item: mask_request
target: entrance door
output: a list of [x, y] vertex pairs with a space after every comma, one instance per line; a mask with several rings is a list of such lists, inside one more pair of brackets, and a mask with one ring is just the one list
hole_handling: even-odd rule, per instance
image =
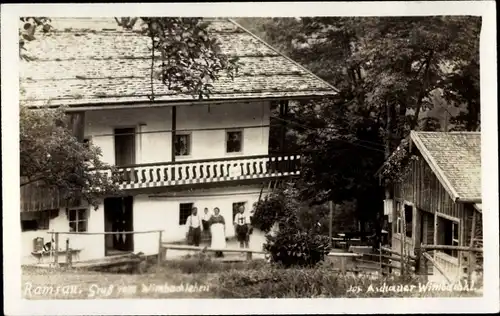
[[105, 234], [105, 255], [107, 256], [119, 254], [126, 252], [132, 252], [134, 248], [133, 241], [133, 234], [120, 234], [120, 232], [129, 232], [133, 231], [133, 196], [126, 196], [128, 197], [110, 198], [106, 198], [104, 201], [105, 229], [106, 232], [113, 232], [118, 234]]
[[131, 165], [135, 164], [135, 128], [120, 128], [114, 130], [115, 150], [115, 166]]

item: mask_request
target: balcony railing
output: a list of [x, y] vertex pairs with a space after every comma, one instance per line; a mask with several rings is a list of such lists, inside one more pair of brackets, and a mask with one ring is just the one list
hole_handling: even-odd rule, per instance
[[300, 156], [296, 155], [276, 156], [269, 156], [256, 156], [220, 159], [200, 160], [137, 165], [118, 168], [117, 175], [120, 179], [119, 185], [121, 189], [133, 189], [207, 183], [243, 180], [274, 178], [299, 175], [300, 171]]

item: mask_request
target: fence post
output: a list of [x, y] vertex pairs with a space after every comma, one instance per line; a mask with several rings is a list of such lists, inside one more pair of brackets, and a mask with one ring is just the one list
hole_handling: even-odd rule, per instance
[[420, 275], [422, 271], [421, 270], [421, 266], [422, 252], [421, 245], [416, 245], [414, 249], [415, 255], [416, 256], [415, 263], [415, 273], [416, 275]]
[[54, 257], [54, 266], [57, 267], [58, 265], [58, 258], [59, 240], [59, 234], [57, 231], [55, 234], [54, 248], [56, 249], [53, 249]]
[[249, 249], [248, 251], [247, 249], [246, 258], [248, 261], [252, 260], [252, 253]]
[[340, 269], [342, 274], [345, 274], [346, 272], [346, 257], [342, 256], [340, 259]]
[[423, 253], [421, 253], [421, 255], [423, 263], [423, 267], [424, 273], [423, 272], [424, 278], [424, 279], [427, 283], [428, 279], [428, 275], [429, 273], [428, 266], [428, 260], [426, 260], [426, 259], [423, 255]]
[[162, 232], [160, 229], [159, 233], [158, 242], [159, 242], [158, 249], [158, 257], [157, 262], [158, 266], [160, 266], [163, 259], [162, 256], [163, 251], [162, 250]]
[[476, 220], [476, 212], [474, 209], [472, 220], [470, 242], [469, 247], [471, 248], [469, 252], [468, 253], [468, 261], [467, 280], [468, 284], [471, 284], [472, 274], [474, 267], [473, 260], [475, 263], [475, 257], [473, 252], [472, 249], [474, 245], [475, 232]]
[[382, 245], [379, 241], [379, 258], [380, 272], [381, 276], [383, 273], [383, 271], [384, 267], [383, 269], [382, 258]]
[[70, 268], [72, 264], [72, 257], [70, 249], [69, 240], [69, 238], [67, 238], [66, 241], [66, 264], [68, 268]]

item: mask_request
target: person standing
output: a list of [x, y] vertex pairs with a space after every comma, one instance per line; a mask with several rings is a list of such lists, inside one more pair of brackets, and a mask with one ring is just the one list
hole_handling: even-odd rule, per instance
[[[214, 208], [214, 213], [209, 220], [211, 233], [211, 248], [217, 248], [221, 249], [226, 247], [225, 225], [225, 221], [224, 217], [220, 213], [220, 209], [217, 207]], [[222, 250], [215, 253], [218, 258], [223, 256]]]
[[208, 208], [204, 208], [204, 215], [203, 213], [202, 221], [203, 231], [209, 233], [210, 229], [210, 227], [209, 220], [210, 222], [211, 215]]
[[249, 217], [244, 213], [245, 209], [243, 205], [239, 206], [239, 211], [235, 216], [234, 220], [235, 230], [237, 237], [237, 238], [240, 243], [240, 248], [248, 248], [249, 246], [249, 234], [250, 230], [249, 229], [250, 224]]
[[191, 215], [188, 217], [186, 222], [188, 226], [188, 244], [196, 246], [199, 246], [201, 238], [201, 220], [196, 207], [194, 207], [193, 206]]

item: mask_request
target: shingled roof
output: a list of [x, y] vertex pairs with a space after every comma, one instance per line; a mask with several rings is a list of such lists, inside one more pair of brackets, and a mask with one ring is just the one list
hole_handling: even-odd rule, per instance
[[481, 137], [480, 132], [418, 132], [412, 131], [410, 137], [445, 189], [456, 202], [462, 202], [481, 203]]
[[[54, 18], [51, 23], [55, 30], [45, 35], [40, 34], [37, 39], [25, 45], [33, 61], [22, 62], [20, 75], [21, 103], [26, 106], [55, 105], [65, 104], [72, 106], [144, 102], [148, 102], [151, 94], [150, 71], [151, 62], [150, 39], [138, 32], [122, 30], [113, 18]], [[222, 73], [219, 80], [215, 82], [213, 92], [209, 99], [237, 99], [315, 97], [334, 95], [337, 91], [333, 87], [290, 59], [284, 56], [234, 22], [226, 19], [210, 20], [210, 33], [221, 42], [222, 53], [232, 56], [238, 56], [242, 65], [233, 81]], [[157, 80], [154, 84], [155, 101], [193, 101], [192, 95], [168, 91], [166, 86]]]

